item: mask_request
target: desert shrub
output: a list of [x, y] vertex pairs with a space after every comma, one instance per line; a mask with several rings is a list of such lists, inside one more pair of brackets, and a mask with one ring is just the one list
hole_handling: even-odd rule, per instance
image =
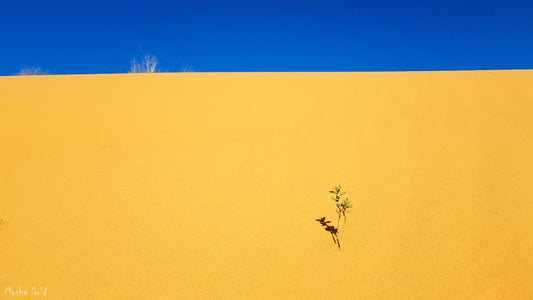
[[155, 56], [151, 55], [146, 55], [139, 61], [135, 58], [132, 59], [130, 66], [130, 73], [155, 73], [158, 62], [157, 58]]
[[193, 65], [189, 64], [186, 64], [182, 65], [182, 66], [180, 71], [183, 72], [195, 72], [195, 69]]
[[41, 68], [42, 67], [22, 67], [20, 71], [16, 74], [19, 75], [24, 76], [43, 75], [48, 75], [49, 73]]

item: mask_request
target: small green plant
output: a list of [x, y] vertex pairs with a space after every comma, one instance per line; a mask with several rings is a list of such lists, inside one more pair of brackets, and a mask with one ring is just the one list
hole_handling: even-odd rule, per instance
[[337, 229], [338, 229], [340, 225], [340, 221], [341, 217], [344, 217], [344, 221], [342, 233], [340, 241], [338, 245], [339, 245], [339, 250], [342, 250], [342, 245], [345, 229], [346, 223], [347, 217], [346, 219], [346, 214], [348, 211], [348, 209], [352, 207], [352, 205], [348, 198], [341, 200], [341, 197], [347, 193], [345, 190], [345, 192], [341, 192], [342, 187], [343, 186], [339, 185], [338, 186], [334, 186], [329, 192], [336, 195], [332, 198], [336, 203], [338, 218], [338, 224]]

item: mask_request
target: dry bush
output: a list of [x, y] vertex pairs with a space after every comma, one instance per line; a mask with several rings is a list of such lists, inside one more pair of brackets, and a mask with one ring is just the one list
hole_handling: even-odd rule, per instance
[[182, 64], [181, 72], [195, 72], [195, 69], [193, 65], [189, 64], [184, 64], [183, 66]]
[[42, 67], [24, 67], [16, 74], [18, 75], [25, 76], [44, 75], [48, 75], [49, 73], [41, 68]]
[[143, 59], [139, 62], [135, 57], [131, 62], [130, 69], [130, 73], [155, 73], [158, 62], [156, 57], [152, 55], [145, 55]]

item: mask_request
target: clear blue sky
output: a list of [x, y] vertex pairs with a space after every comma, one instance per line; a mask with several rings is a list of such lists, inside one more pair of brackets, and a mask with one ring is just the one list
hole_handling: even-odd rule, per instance
[[265, 1], [156, 1], [101, 1], [5, 0], [0, 3], [0, 75], [10, 75], [18, 72], [23, 66], [39, 66], [54, 74], [114, 73], [127, 72], [130, 60], [138, 54], [152, 54], [158, 57], [161, 71], [176, 72], [185, 64], [193, 65], [198, 72], [273, 71], [382, 71], [502, 69], [533, 69], [533, 0], [439, 1], [384, 1], [378, 0], [356, 1], [290, 1], [269, 0]]

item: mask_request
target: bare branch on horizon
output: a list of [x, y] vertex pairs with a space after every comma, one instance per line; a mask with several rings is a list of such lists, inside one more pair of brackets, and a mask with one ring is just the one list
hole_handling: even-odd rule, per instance
[[40, 67], [22, 67], [21, 70], [15, 75], [26, 76], [45, 75], [49, 75], [49, 72], [45, 70], [44, 70]]
[[145, 55], [141, 62], [138, 62], [135, 57], [131, 62], [130, 69], [130, 73], [155, 73], [158, 62], [156, 57], [152, 55]]

